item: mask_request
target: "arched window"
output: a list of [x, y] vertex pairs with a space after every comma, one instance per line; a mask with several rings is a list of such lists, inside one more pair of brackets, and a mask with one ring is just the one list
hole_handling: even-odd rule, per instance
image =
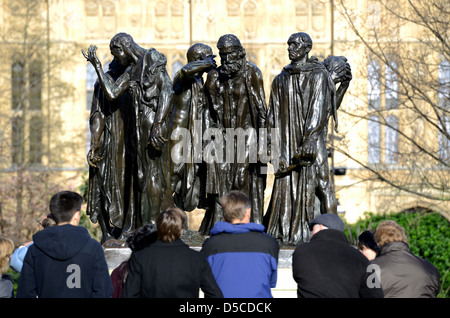
[[385, 93], [385, 105], [386, 109], [398, 109], [398, 80], [396, 72], [397, 72], [397, 64], [395, 61], [391, 61], [387, 66], [386, 64], [385, 73], [385, 86], [386, 84]]
[[30, 128], [29, 139], [29, 164], [40, 165], [42, 164], [43, 148], [44, 150], [43, 143], [43, 131], [44, 131], [42, 115], [37, 114], [30, 118], [29, 124]]
[[438, 94], [438, 101], [442, 116], [441, 117], [442, 123], [439, 124], [438, 139], [438, 154], [440, 159], [445, 162], [450, 163], [450, 140], [448, 137], [450, 134], [450, 62], [445, 59], [440, 62], [438, 70], [439, 87]]
[[17, 110], [21, 109], [23, 105], [22, 96], [25, 91], [25, 83], [24, 68], [23, 64], [19, 62], [14, 62], [11, 67], [11, 106], [12, 110]]
[[399, 121], [396, 116], [391, 115], [386, 118], [385, 137], [386, 150], [385, 157], [385, 164], [394, 164], [398, 163], [398, 137]]
[[375, 59], [371, 59], [368, 65], [368, 96], [369, 108], [376, 109], [380, 109], [381, 84], [381, 69], [379, 63]]
[[42, 110], [42, 100], [41, 96], [42, 88], [42, 75], [43, 69], [41, 60], [36, 60], [29, 65], [29, 106], [31, 110]]
[[438, 70], [439, 88], [438, 92], [439, 104], [440, 107], [445, 110], [450, 110], [450, 62], [444, 58], [439, 64]]
[[[450, 116], [444, 116], [443, 121], [443, 125], [440, 124], [440, 128], [444, 131], [443, 132], [439, 132], [438, 137], [438, 146], [439, 144], [438, 152], [439, 158], [443, 161], [449, 164], [450, 164], [450, 139], [447, 137], [450, 132]], [[446, 136], [444, 133], [445, 131], [447, 134]]]
[[22, 164], [24, 159], [24, 155], [25, 129], [23, 117], [20, 111], [25, 108], [24, 96], [25, 90], [25, 72], [23, 64], [19, 62], [16, 62], [11, 65], [11, 110], [18, 113], [13, 114], [11, 122], [11, 146], [12, 164], [17, 165]]
[[41, 164], [43, 144], [42, 143], [43, 130], [42, 107], [42, 62], [38, 59], [29, 62], [28, 67], [20, 62], [14, 62], [11, 66], [11, 108], [13, 112], [11, 122], [12, 126], [11, 145], [12, 143], [11, 153], [13, 165], [19, 165], [23, 164], [28, 160], [28, 164]]
[[372, 164], [380, 163], [381, 159], [381, 151], [380, 147], [381, 145], [381, 126], [379, 120], [377, 116], [371, 116], [368, 123], [368, 162]]

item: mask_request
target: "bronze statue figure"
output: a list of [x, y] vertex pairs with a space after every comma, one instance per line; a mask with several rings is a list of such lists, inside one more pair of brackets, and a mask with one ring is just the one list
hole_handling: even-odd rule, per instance
[[[98, 220], [103, 235], [102, 242], [121, 235], [124, 224], [131, 224], [134, 220], [135, 203], [131, 173], [126, 170], [131, 167], [133, 160], [131, 155], [135, 146], [129, 132], [134, 130], [134, 111], [130, 106], [132, 97], [126, 92], [116, 100], [108, 101], [98, 81], [94, 87], [90, 119], [91, 145], [87, 157], [89, 169], [88, 203], [87, 210], [95, 224]], [[109, 65], [109, 70], [105, 75], [115, 82], [123, 73], [126, 69], [114, 59]]]
[[[165, 56], [154, 49], [145, 49], [136, 44], [131, 36], [125, 33], [119, 33], [111, 39], [110, 50], [116, 62], [122, 66], [123, 72], [115, 79], [105, 74], [96, 55], [97, 46], [90, 46], [87, 53], [82, 52], [86, 59], [91, 62], [97, 72], [99, 85], [104, 95], [109, 102], [116, 101], [129, 93], [130, 97], [126, 106], [134, 112], [133, 127], [125, 132], [133, 145], [127, 149], [134, 152], [129, 155], [133, 158], [126, 163], [123, 173], [128, 173], [132, 176], [127, 186], [133, 186], [134, 194], [125, 198], [126, 204], [131, 209], [119, 211], [107, 210], [107, 205], [94, 206], [88, 202], [88, 214], [96, 220], [95, 215], [99, 215], [99, 209], [105, 209], [102, 213], [109, 216], [109, 220], [115, 228], [121, 228], [121, 237], [138, 227], [155, 222], [157, 215], [168, 206], [174, 204], [170, 187], [168, 142], [168, 132], [173, 93], [172, 82], [167, 73]], [[109, 169], [113, 169], [110, 159], [90, 155], [90, 164], [104, 160], [104, 165]], [[114, 199], [102, 194], [102, 200], [110, 200]], [[119, 185], [111, 181], [108, 185], [113, 188]], [[92, 120], [93, 124], [103, 122]], [[109, 175], [100, 175], [105, 179]], [[108, 142], [103, 137], [103, 143]], [[104, 191], [104, 187], [97, 190]]]
[[[252, 203], [252, 222], [265, 224], [267, 232], [283, 243], [293, 244], [310, 239], [308, 222], [320, 213], [336, 213], [336, 198], [330, 180], [326, 144], [329, 120], [332, 116], [337, 131], [337, 112], [352, 77], [350, 67], [345, 57], [332, 56], [320, 63], [316, 57], [309, 57], [313, 42], [308, 34], [300, 32], [291, 35], [287, 43], [290, 62], [274, 80], [271, 87], [269, 107], [266, 106], [262, 74], [258, 67], [246, 60], [246, 51], [238, 38], [231, 34], [222, 35], [217, 42], [221, 63], [217, 68], [211, 47], [201, 43], [193, 44], [186, 53], [188, 63], [176, 74], [173, 83], [167, 73], [165, 56], [154, 49], [145, 49], [136, 44], [131, 36], [125, 33], [118, 33], [110, 40], [110, 49], [114, 58], [105, 74], [96, 55], [97, 47], [91, 45], [83, 55], [95, 67], [98, 77], [95, 87], [90, 120], [91, 145], [87, 158], [89, 165], [88, 214], [94, 223], [98, 221], [103, 233], [103, 241], [113, 238], [124, 241], [131, 231], [146, 224], [154, 224], [159, 213], [174, 204], [186, 211], [204, 207], [206, 212], [199, 230], [200, 235], [209, 235], [210, 230], [217, 221], [223, 220], [220, 198], [231, 190], [243, 191]], [[266, 185], [266, 164], [269, 156], [275, 170], [275, 183], [267, 212], [264, 216], [264, 193]], [[261, 139], [267, 138], [268, 149], [260, 149]], [[269, 151], [270, 156], [260, 150]]]
[[[212, 163], [207, 164], [206, 192], [208, 196], [216, 198], [214, 207], [206, 213], [199, 231], [205, 235], [217, 221], [222, 220], [222, 213], [220, 205], [217, 200], [230, 190], [239, 190], [245, 193], [251, 200], [254, 213], [252, 222], [262, 223], [262, 219], [264, 204], [264, 193], [266, 181], [266, 175], [260, 172], [260, 164], [257, 159], [251, 160], [255, 154], [249, 151], [249, 145], [257, 144], [259, 128], [265, 128], [267, 110], [263, 86], [263, 79], [261, 71], [253, 64], [246, 60], [246, 53], [238, 38], [230, 33], [220, 37], [217, 44], [221, 61], [221, 66], [209, 72], [205, 85], [210, 110], [211, 126], [221, 131], [223, 135], [223, 152], [216, 148], [217, 153], [223, 153], [223, 157]], [[239, 143], [239, 138], [248, 138], [246, 142]], [[235, 140], [235, 134], [238, 140]]]
[[[290, 35], [288, 42], [288, 52], [291, 63], [285, 67], [272, 83], [268, 114], [268, 127], [277, 128], [281, 144], [278, 149], [271, 149], [272, 155], [275, 150], [280, 159], [272, 194], [265, 220], [268, 233], [285, 243], [295, 244], [301, 241], [307, 241], [310, 235], [307, 223], [314, 218], [315, 214], [324, 213], [336, 213], [336, 199], [330, 183], [326, 144], [327, 126], [329, 117], [333, 116], [337, 125], [336, 83], [348, 79], [349, 66], [345, 65], [345, 61], [332, 66], [333, 79], [324, 64], [319, 62], [316, 57], [309, 57], [309, 53], [312, 47], [312, 40], [308, 34], [301, 32]], [[317, 195], [322, 206], [321, 210], [314, 209]], [[348, 84], [343, 85], [339, 92], [340, 102]]]
[[[188, 63], [179, 70], [175, 76], [173, 83], [174, 90], [171, 140], [170, 142], [171, 156], [170, 165], [172, 189], [176, 205], [186, 211], [191, 211], [197, 208], [208, 208], [207, 199], [205, 194], [206, 168], [202, 155], [203, 147], [203, 133], [210, 124], [209, 115], [204, 88], [203, 74], [208, 72], [216, 66], [212, 49], [207, 45], [200, 43], [196, 43], [189, 48], [186, 55]], [[179, 135], [184, 139], [184, 147], [177, 147]]]

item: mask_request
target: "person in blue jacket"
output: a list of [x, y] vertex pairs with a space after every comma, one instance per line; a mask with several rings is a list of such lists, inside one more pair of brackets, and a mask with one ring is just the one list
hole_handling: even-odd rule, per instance
[[277, 241], [271, 236], [264, 232], [264, 225], [250, 222], [251, 210], [251, 203], [247, 196], [239, 191], [231, 191], [222, 197], [221, 202], [225, 221], [218, 221], [210, 231], [210, 237], [203, 243], [202, 252], [207, 258], [217, 282], [225, 298], [272, 298], [271, 288], [276, 287], [279, 246]]
[[83, 200], [79, 194], [71, 191], [63, 191], [54, 195], [50, 201], [50, 210], [56, 222], [57, 226], [50, 227], [36, 233], [33, 237], [33, 243], [29, 248], [24, 260], [17, 291], [17, 298], [78, 298], [99, 297], [104, 298], [112, 296], [113, 288], [103, 250], [99, 242], [91, 238], [86, 228], [78, 226], [80, 218], [80, 211]]

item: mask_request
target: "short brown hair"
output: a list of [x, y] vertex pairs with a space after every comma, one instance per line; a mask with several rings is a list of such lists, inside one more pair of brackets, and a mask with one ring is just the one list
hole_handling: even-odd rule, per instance
[[406, 237], [404, 228], [399, 225], [394, 221], [390, 220], [386, 220], [379, 223], [376, 229], [375, 234], [375, 241], [380, 247], [389, 243], [394, 242], [400, 241], [401, 242], [408, 243]]
[[231, 191], [223, 196], [221, 200], [221, 204], [223, 211], [223, 216], [226, 222], [231, 222], [234, 220], [241, 220], [244, 218], [248, 208], [251, 208], [251, 203], [247, 196], [243, 193], [239, 191]]
[[181, 237], [185, 224], [185, 213], [180, 209], [176, 207], [169, 207], [159, 215], [156, 223], [157, 229], [157, 235], [158, 239], [164, 242], [173, 242]]

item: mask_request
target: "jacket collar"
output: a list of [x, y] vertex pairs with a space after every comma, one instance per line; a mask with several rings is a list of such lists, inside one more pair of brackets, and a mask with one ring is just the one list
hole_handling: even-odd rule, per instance
[[263, 232], [264, 230], [264, 226], [260, 224], [253, 223], [253, 222], [238, 224], [233, 224], [226, 222], [222, 221], [218, 221], [211, 230], [210, 232], [211, 236], [223, 233], [227, 233], [234, 234], [252, 232], [250, 231], [259, 232]]
[[342, 231], [331, 229], [325, 229], [318, 232], [312, 236], [311, 241], [320, 240], [320, 241], [325, 240], [341, 241], [347, 243], [348, 243], [347, 239], [345, 235]]
[[164, 242], [160, 240], [155, 241], [154, 243], [149, 245], [150, 246], [154, 246], [171, 247], [175, 247], [186, 246], [188, 245], [181, 240], [182, 239], [178, 239], [173, 242]]
[[391, 242], [384, 245], [380, 247], [380, 255], [382, 255], [386, 254], [390, 252], [401, 251], [405, 251], [409, 252], [410, 251], [409, 246], [407, 243], [401, 241], [397, 241], [395, 242]]

